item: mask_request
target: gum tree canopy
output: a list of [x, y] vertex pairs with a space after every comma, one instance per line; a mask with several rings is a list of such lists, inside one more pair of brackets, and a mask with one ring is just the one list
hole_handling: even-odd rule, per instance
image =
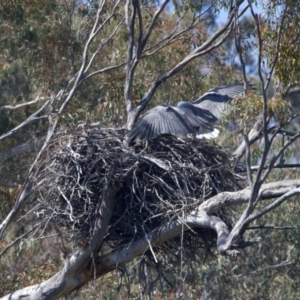
[[[298, 298], [299, 249], [296, 212], [296, 195], [300, 194], [298, 103], [299, 85], [299, 28], [300, 4], [296, 1], [266, 1], [261, 7], [250, 1], [120, 1], [60, 1], [1, 1], [0, 8], [1, 31], [0, 36], [0, 193], [1, 201], [0, 246], [0, 295], [5, 299], [56, 299], [71, 294], [77, 297], [112, 295], [105, 287], [120, 283], [114, 290], [131, 298], [159, 299], [227, 297], [240, 298], [237, 280], [243, 280], [243, 287], [252, 295], [263, 298], [270, 296], [269, 291], [262, 288], [261, 275], [272, 286], [277, 275], [285, 285], [272, 287], [274, 298], [289, 294], [291, 298]], [[127, 143], [128, 132], [148, 108], [163, 104], [173, 106], [180, 101], [193, 102], [212, 87], [242, 83], [243, 94], [232, 99], [217, 125], [220, 135], [215, 141], [162, 135], [150, 140]], [[224, 296], [218, 296], [216, 279]], [[232, 257], [232, 262], [221, 261], [225, 257]]]

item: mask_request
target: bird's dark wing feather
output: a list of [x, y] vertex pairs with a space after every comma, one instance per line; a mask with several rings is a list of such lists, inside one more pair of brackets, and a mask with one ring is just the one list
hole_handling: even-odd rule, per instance
[[231, 84], [231, 85], [216, 87], [211, 89], [206, 93], [217, 93], [217, 94], [225, 96], [225, 95], [232, 99], [233, 98], [236, 96], [238, 96], [243, 93], [244, 89], [244, 84], [242, 83], [238, 83], [234, 84]]
[[135, 140], [150, 140], [155, 138], [160, 135], [167, 134], [173, 134], [180, 137], [185, 137], [189, 134], [197, 131], [189, 125], [186, 119], [185, 113], [176, 107], [160, 105], [148, 111], [147, 114], [136, 123], [134, 125], [128, 135], [128, 141], [132, 142]]
[[226, 86], [222, 86], [210, 89], [210, 90], [199, 98], [194, 101], [190, 103], [197, 104], [208, 99], [219, 103], [222, 102], [227, 102], [233, 98], [240, 95], [243, 91], [244, 86], [242, 82], [237, 84], [233, 84]]
[[219, 102], [212, 100], [205, 100], [197, 104], [194, 104], [194, 106], [199, 108], [207, 110], [211, 113], [212, 117], [212, 122], [216, 122], [220, 119], [221, 115], [225, 112], [229, 105], [228, 103], [224, 102]]
[[241, 94], [243, 91], [244, 86], [242, 82], [238, 84], [230, 84], [232, 85], [218, 87], [211, 89], [206, 93], [195, 101], [191, 102], [194, 106], [202, 109], [207, 110], [211, 113], [214, 119], [213, 122], [216, 122], [220, 118], [222, 113], [226, 110], [228, 106], [227, 102], [228, 102], [233, 98]]
[[186, 102], [179, 102], [178, 104], [178, 108], [182, 110], [185, 114], [187, 122], [193, 127], [196, 128], [197, 132], [200, 133], [207, 133], [211, 132], [215, 129], [207, 123], [210, 122], [215, 122], [215, 118], [214, 117], [210, 112], [209, 110], [200, 108], [190, 103]]

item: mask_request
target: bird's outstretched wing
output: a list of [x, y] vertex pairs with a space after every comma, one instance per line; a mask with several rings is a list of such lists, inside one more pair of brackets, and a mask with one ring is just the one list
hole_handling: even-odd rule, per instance
[[203, 95], [191, 103], [198, 103], [206, 99], [210, 96], [214, 96], [218, 97], [219, 101], [221, 101], [225, 102], [237, 96], [241, 95], [244, 89], [244, 84], [242, 83], [236, 83], [231, 85], [215, 87], [209, 90]]
[[219, 132], [219, 130], [209, 125], [217, 121], [226, 108], [228, 102], [234, 97], [240, 95], [243, 91], [243, 83], [239, 83], [226, 86], [222, 86], [211, 89], [198, 99], [192, 102], [179, 102], [177, 107], [162, 105], [156, 107], [148, 111], [144, 117], [134, 124], [128, 135], [128, 140], [129, 144], [136, 140], [150, 140], [164, 134], [169, 134], [184, 138], [189, 134], [196, 134], [196, 138], [213, 138], [217, 136]]
[[186, 137], [186, 135], [193, 132], [194, 130], [185, 120], [185, 114], [177, 108], [170, 106], [160, 105], [153, 108], [146, 113], [139, 121], [135, 123], [128, 135], [128, 141], [141, 140], [150, 140], [155, 138], [160, 135], [167, 134], [173, 134], [180, 137]]
[[184, 138], [189, 134], [196, 134], [200, 133], [203, 134], [212, 132], [215, 129], [208, 124], [204, 120], [194, 114], [192, 110], [186, 109], [182, 109], [178, 107], [169, 106], [165, 105], [160, 105], [150, 110], [136, 123], [134, 125], [128, 135], [128, 140], [129, 144], [136, 140], [150, 140], [155, 138], [160, 135], [167, 134], [173, 135]]
[[228, 102], [235, 97], [240, 95], [243, 91], [244, 86], [242, 82], [237, 84], [233, 84], [226, 86], [222, 86], [211, 89], [206, 93], [202, 96], [194, 101], [191, 102], [194, 106], [202, 109], [207, 110], [212, 114], [213, 120], [212, 122], [216, 122], [220, 118], [222, 113], [226, 110]]

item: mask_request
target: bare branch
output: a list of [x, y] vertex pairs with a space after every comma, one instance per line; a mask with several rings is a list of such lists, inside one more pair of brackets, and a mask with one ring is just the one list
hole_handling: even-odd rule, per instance
[[247, 227], [247, 230], [265, 229], [275, 229], [282, 230], [291, 229], [295, 229], [298, 227], [296, 226], [277, 226], [273, 224], [268, 224], [264, 225], [260, 225], [252, 226]]
[[3, 140], [4, 140], [12, 136], [16, 133], [22, 128], [31, 123], [42, 118], [45, 118], [45, 116], [39, 117], [38, 116], [50, 103], [51, 101], [49, 100], [45, 102], [42, 107], [30, 116], [24, 121], [13, 129], [6, 133], [1, 136], [0, 137], [0, 141]]
[[[258, 35], [259, 54], [258, 55], [258, 72], [262, 87], [263, 101], [263, 111], [262, 115], [263, 123], [264, 149], [261, 159], [260, 168], [258, 169], [255, 181], [253, 184], [250, 198], [246, 209], [245, 209], [237, 223], [235, 225], [232, 231], [228, 240], [228, 243], [238, 238], [245, 225], [246, 220], [250, 215], [253, 211], [259, 199], [258, 196], [261, 186], [269, 170], [266, 171], [263, 177], [262, 176], [264, 168], [270, 148], [271, 144], [268, 135], [268, 125], [269, 121], [267, 105], [267, 89], [269, 85], [277, 60], [279, 52], [280, 43], [284, 17], [282, 18], [280, 26], [278, 33], [276, 47], [276, 53], [273, 64], [269, 73], [269, 75], [265, 85], [263, 79], [261, 67], [262, 63], [263, 41], [261, 30], [261, 25], [259, 21], [258, 15], [254, 13], [252, 2], [248, 0], [248, 5], [249, 3], [251, 13], [255, 21]], [[285, 16], [286, 8], [285, 6], [284, 14]]]
[[90, 78], [96, 75], [98, 75], [106, 72], [115, 70], [120, 68], [126, 65], [126, 62], [122, 63], [121, 63], [118, 65], [107, 67], [93, 72], [89, 74], [82, 78], [80, 82], [78, 83], [80, 84]]
[[293, 196], [300, 194], [300, 188], [295, 188], [287, 192], [275, 201], [270, 204], [259, 211], [250, 215], [245, 221], [245, 224], [248, 224], [254, 220], [260, 217], [279, 206], [280, 205], [286, 200], [292, 197]]
[[[286, 141], [279, 151], [278, 152], [272, 159], [270, 163], [266, 169], [265, 173], [262, 176], [262, 181], [266, 180], [267, 177], [271, 171], [274, 167], [278, 159], [283, 155], [284, 151], [300, 137], [300, 132], [296, 134], [293, 137]], [[274, 138], [276, 134], [276, 132], [275, 132], [272, 138]]]
[[[237, 192], [224, 192], [217, 195], [209, 199], [199, 206], [199, 210], [204, 210], [207, 214], [211, 214], [222, 208], [234, 205], [239, 205], [248, 202], [250, 198], [251, 194], [251, 189], [247, 188]], [[258, 200], [266, 200], [274, 198], [279, 197], [291, 191], [300, 187], [300, 179], [295, 180], [287, 180], [269, 183], [262, 185], [258, 195]]]
[[[249, 2], [251, 12], [256, 24], [257, 28], [258, 37], [259, 43], [258, 69], [258, 71], [262, 87], [263, 103], [263, 132], [265, 145], [263, 154], [261, 160], [261, 165], [260, 163], [261, 168], [258, 170], [256, 183], [258, 183], [254, 185], [253, 191], [254, 191], [253, 196], [255, 199], [255, 195], [259, 189], [259, 186], [262, 182], [261, 177], [263, 170], [271, 144], [268, 137], [268, 120], [267, 99], [267, 90], [271, 80], [278, 58], [280, 47], [281, 35], [285, 18], [287, 6], [284, 8], [283, 15], [279, 29], [276, 44], [276, 52], [273, 63], [271, 69], [267, 78], [266, 84], [264, 84], [264, 80], [262, 74], [261, 66], [262, 62], [262, 53], [263, 39], [261, 33], [260, 24], [258, 18], [258, 16], [254, 13], [253, 8], [251, 3]], [[266, 173], [264, 177], [266, 178]]]
[[252, 173], [251, 164], [251, 159], [250, 144], [247, 135], [244, 135], [244, 140], [246, 147], [246, 164], [248, 180], [249, 185], [252, 189], [253, 183]]
[[0, 256], [1, 257], [12, 247], [25, 237], [27, 236], [41, 226], [39, 225], [37, 225], [35, 226], [29, 230], [25, 232], [25, 233], [18, 237], [12, 242], [1, 251]]
[[[276, 164], [272, 166], [272, 169], [277, 169], [275, 168], [279, 169], [292, 168], [300, 168], [300, 164]], [[253, 171], [257, 171], [259, 168], [259, 166], [251, 166], [251, 170]], [[270, 165], [265, 165], [264, 169], [269, 169], [270, 167]]]
[[268, 270], [275, 269], [282, 267], [290, 266], [296, 263], [288, 261], [284, 261], [279, 264], [274, 265], [265, 267], [266, 268], [261, 268], [254, 271], [244, 273], [240, 274], [233, 274], [237, 277], [241, 277], [250, 275], [254, 275], [261, 272]]
[[[134, 2], [133, 8], [130, 20], [129, 22], [129, 12], [130, 0], [127, 0], [127, 2], [125, 8], [125, 23], [127, 28], [129, 41], [127, 51], [127, 60], [126, 77], [124, 91], [124, 95], [125, 103], [127, 114], [133, 109], [132, 94], [132, 85], [133, 81], [134, 71], [137, 65], [137, 59], [135, 56], [135, 60], [133, 60], [134, 56], [134, 35], [135, 20], [136, 12], [136, 7], [139, 6], [139, 3]], [[136, 56], [138, 54], [136, 53], [135, 53]]]
[[133, 4], [136, 8], [138, 18], [139, 26], [138, 25], [139, 32], [137, 42], [136, 56], [138, 60], [139, 59], [143, 50], [143, 20], [139, 3], [139, 0], [132, 0]]
[[300, 94], [300, 87], [296, 85], [294, 86], [289, 86], [286, 91], [282, 96], [284, 97], [282, 98], [285, 98]]
[[[181, 21], [184, 18], [185, 14], [178, 19], [180, 20], [177, 20], [176, 25], [170, 34], [165, 37], [153, 45], [150, 46], [144, 50], [144, 54], [140, 57], [143, 58], [148, 57], [156, 53], [165, 47], [170, 45], [175, 42], [179, 40], [183, 34], [194, 28], [200, 23], [200, 19], [199, 18], [197, 23], [193, 19], [191, 24], [184, 29], [176, 33], [176, 32]], [[153, 49], [154, 49], [152, 52], [148, 52]]]
[[[101, 43], [100, 43], [98, 47], [93, 54], [84, 71], [84, 75], [87, 72], [94, 60], [94, 59], [101, 49], [113, 38], [120, 27], [123, 23], [124, 19], [122, 19], [122, 21], [117, 24], [117, 25], [109, 36]], [[97, 34], [104, 26], [114, 15], [117, 8], [120, 2], [120, 0], [118, 0], [114, 6], [111, 13], [99, 27], [95, 31], [94, 36], [98, 35]]]
[[[250, 131], [248, 135], [248, 139], [249, 143], [250, 146], [262, 137], [262, 132], [263, 118], [261, 117], [259, 117], [257, 121], [255, 123], [253, 127]], [[242, 158], [246, 151], [246, 144], [245, 140], [239, 145], [238, 149], [232, 154], [235, 156], [237, 162]]]
[[[98, 225], [89, 243], [81, 250], [77, 253], [73, 254], [67, 261], [63, 269], [48, 280], [40, 284], [25, 288], [8, 295], [2, 299], [41, 299], [46, 295], [52, 299], [56, 299], [71, 292], [89, 281], [105, 274], [120, 267], [136, 258], [149, 249], [149, 241], [152, 247], [157, 246], [187, 230], [195, 227], [208, 228], [214, 230], [217, 234], [217, 245], [219, 253], [227, 255], [234, 256], [238, 254], [236, 248], [249, 246], [258, 241], [257, 239], [232, 246], [233, 250], [228, 247], [229, 230], [226, 224], [219, 217], [208, 215], [225, 206], [235, 205], [248, 202], [251, 195], [251, 190], [247, 189], [242, 191], [230, 193], [222, 193], [206, 201], [200, 205], [198, 209], [183, 219], [164, 224], [159, 228], [148, 235], [121, 248], [100, 256], [96, 256], [96, 252], [99, 250], [113, 211], [116, 199], [115, 195], [119, 188], [108, 183], [106, 193], [102, 197], [102, 203], [99, 209], [99, 220]], [[260, 200], [273, 198], [279, 195], [286, 195], [286, 191], [295, 189], [300, 193], [300, 180], [288, 180], [263, 185], [260, 194]], [[96, 275], [92, 273], [88, 267], [94, 257]]]
[[[241, 43], [241, 35], [239, 21], [240, 15], [239, 17], [238, 10], [235, 11], [234, 25], [235, 41], [236, 49], [238, 53], [240, 60], [240, 61], [242, 68], [242, 73], [244, 85], [244, 92], [246, 91], [247, 87], [246, 68], [245, 62], [243, 56], [242, 48]], [[249, 5], [247, 5], [246, 7], [248, 10]]]
[[15, 105], [7, 105], [0, 107], [0, 111], [5, 110], [14, 110], [33, 104], [38, 103], [40, 101], [48, 99], [44, 97], [37, 96], [35, 100], [30, 101], [23, 103]]
[[108, 183], [106, 191], [104, 192], [102, 201], [98, 211], [96, 213], [98, 217], [97, 225], [94, 230], [93, 234], [91, 238], [84, 248], [67, 259], [64, 268], [49, 279], [40, 284], [24, 288], [5, 296], [1, 299], [57, 299], [64, 295], [66, 295], [85, 284], [87, 282], [94, 279], [94, 274], [90, 270], [89, 265], [96, 256], [102, 244], [103, 239], [106, 235], [108, 226], [115, 206], [116, 200], [115, 194], [119, 188]]
[[159, 16], [162, 12], [166, 6], [168, 4], [169, 0], [164, 0], [160, 7], [155, 13], [147, 30], [142, 40], [141, 45], [141, 53], [144, 50], [145, 46], [146, 45], [151, 34]]
[[[55, 132], [61, 117], [68, 104], [69, 104], [73, 97], [80, 84], [83, 82], [84, 72], [87, 63], [89, 46], [94, 38], [96, 33], [98, 33], [102, 27], [100, 23], [99, 27], [98, 25], [100, 18], [100, 14], [106, 1], [99, 1], [99, 7], [97, 11], [96, 17], [93, 28], [85, 45], [82, 56], [82, 63], [80, 68], [76, 76], [71, 90], [67, 93], [66, 98], [61, 105], [58, 111], [55, 115], [54, 121], [52, 123], [52, 116], [53, 115], [49, 114], [49, 124], [47, 136], [44, 143], [29, 171], [29, 174], [17, 199], [14, 207], [0, 225], [0, 237], [2, 237], [5, 230], [9, 225], [15, 217], [19, 210], [27, 200], [30, 196], [32, 192], [32, 181], [34, 177], [36, 170], [36, 165], [43, 152], [46, 148], [49, 143]], [[47, 101], [44, 105], [45, 106], [62, 96], [64, 90], [61, 90], [57, 95], [53, 96], [52, 100]], [[107, 18], [104, 22], [108, 22]], [[38, 113], [37, 111], [34, 115]]]
[[152, 84], [150, 88], [138, 105], [137, 110], [137, 116], [143, 111], [155, 92], [159, 85], [165, 81], [170, 77], [176, 74], [186, 66], [190, 61], [211, 51], [221, 45], [226, 39], [230, 32], [229, 30], [224, 37], [214, 44], [213, 44], [221, 35], [227, 31], [233, 19], [234, 13], [232, 12], [229, 17], [226, 23], [210, 38], [201, 46], [197, 47], [194, 51], [169, 71], [160, 76]]

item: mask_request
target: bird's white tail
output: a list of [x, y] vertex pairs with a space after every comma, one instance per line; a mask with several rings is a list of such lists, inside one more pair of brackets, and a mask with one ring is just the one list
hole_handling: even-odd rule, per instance
[[214, 128], [214, 130], [212, 132], [203, 134], [197, 134], [196, 137], [198, 139], [206, 138], [207, 139], [212, 139], [218, 137], [218, 136], [220, 132], [217, 128]]

